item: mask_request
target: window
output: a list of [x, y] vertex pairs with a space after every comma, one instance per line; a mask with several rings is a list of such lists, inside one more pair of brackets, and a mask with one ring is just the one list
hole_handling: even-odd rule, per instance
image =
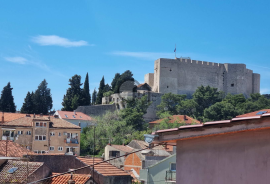
[[38, 122], [36, 122], [36, 127], [39, 127], [40, 125], [40, 123]]
[[19, 168], [17, 167], [12, 167], [12, 168], [8, 170], [9, 175], [10, 174], [12, 174]]
[[63, 149], [64, 148], [59, 146], [58, 149], [58, 151], [62, 151]]
[[61, 136], [61, 133], [59, 131], [58, 136]]
[[26, 134], [27, 135], [31, 135], [31, 131], [27, 131]]
[[48, 123], [44, 122], [36, 122], [36, 127], [46, 127], [46, 124]]
[[54, 132], [50, 132], [50, 136], [55, 136], [55, 133]]
[[38, 153], [38, 150], [34, 150], [34, 153]]
[[231, 87], [234, 87], [234, 84], [231, 84]]
[[42, 135], [36, 135], [35, 138], [35, 140], [42, 140], [40, 141], [44, 140], [42, 141], [46, 140], [46, 136]]
[[23, 133], [23, 131], [18, 131], [18, 135], [24, 134]]
[[44, 122], [43, 125], [43, 127], [46, 127], [46, 122]]
[[120, 151], [110, 151], [109, 154], [110, 157], [116, 157], [120, 156]]
[[40, 127], [43, 127], [43, 122], [40, 122]]
[[52, 151], [54, 151], [54, 146], [50, 146], [49, 150]]
[[171, 163], [170, 170], [172, 171], [176, 171], [176, 163]]
[[82, 116], [79, 117], [82, 118]]
[[46, 152], [43, 150], [40, 152], [43, 154]]
[[65, 117], [68, 118], [68, 117], [65, 113]]
[[73, 117], [74, 118], [76, 118], [74, 114]]

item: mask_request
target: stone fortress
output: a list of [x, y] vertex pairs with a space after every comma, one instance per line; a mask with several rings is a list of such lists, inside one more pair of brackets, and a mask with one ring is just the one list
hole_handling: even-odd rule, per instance
[[214, 63], [202, 61], [181, 58], [171, 59], [167, 59], [161, 58], [155, 61], [154, 69], [154, 73], [149, 73], [145, 75], [145, 83], [149, 84], [153, 92], [162, 93], [185, 94], [191, 96], [200, 85], [206, 86], [208, 85], [226, 93], [237, 94], [244, 94], [245, 97], [249, 97], [253, 93], [260, 93], [260, 74], [255, 73], [251, 70], [246, 68], [245, 64], [227, 64]]
[[253, 93], [260, 93], [260, 74], [255, 73], [251, 70], [246, 68], [246, 64], [224, 64], [208, 62], [204, 61], [192, 60], [189, 58], [182, 58], [170, 59], [160, 58], [155, 61], [154, 68], [154, 73], [149, 73], [145, 75], [145, 83], [137, 86], [137, 92], [133, 92], [132, 89], [128, 90], [124, 90], [120, 93], [114, 94], [109, 97], [103, 97], [102, 101], [102, 105], [94, 106], [81, 106], [76, 110], [91, 115], [100, 115], [109, 110], [113, 111], [119, 109], [126, 108], [123, 99], [134, 98], [139, 98], [144, 95], [148, 95], [148, 98], [152, 103], [143, 118], [148, 122], [158, 119], [156, 115], [157, 107], [160, 104], [162, 95], [166, 93], [181, 94], [185, 94], [190, 98], [197, 88], [201, 86], [201, 85], [214, 87], [221, 91], [224, 91], [226, 95], [227, 93], [236, 94], [242, 94], [247, 98]]

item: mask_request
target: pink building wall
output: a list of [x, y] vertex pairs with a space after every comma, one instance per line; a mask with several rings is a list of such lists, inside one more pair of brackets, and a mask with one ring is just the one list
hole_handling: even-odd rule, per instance
[[179, 141], [177, 141], [177, 184], [266, 184], [270, 183], [270, 129], [264, 129], [264, 130], [241, 132], [242, 133], [226, 134]]

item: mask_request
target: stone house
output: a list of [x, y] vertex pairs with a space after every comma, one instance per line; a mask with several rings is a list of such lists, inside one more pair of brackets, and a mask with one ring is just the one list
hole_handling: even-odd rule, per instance
[[269, 167], [270, 159], [269, 155], [270, 147], [270, 113], [269, 109], [267, 109], [243, 115], [232, 119], [212, 122], [207, 122], [203, 124], [186, 126], [182, 126], [178, 128], [157, 131], [152, 134], [156, 136], [153, 143], [161, 143], [174, 144], [177, 146], [176, 159], [176, 184], [192, 184], [196, 183], [205, 184], [223, 184], [227, 183], [248, 184], [264, 184], [270, 182], [269, 173]]
[[0, 124], [0, 136], [1, 140], [10, 140], [15, 142], [37, 153], [46, 153], [69, 154], [80, 154], [80, 134], [81, 128], [78, 126], [56, 117], [48, 117], [38, 116], [25, 115], [27, 116], [7, 122], [3, 121]]
[[159, 184], [176, 183], [176, 154], [174, 154], [160, 161], [155, 164], [148, 167], [140, 170], [140, 175], [139, 179], [141, 182], [143, 184], [151, 183], [152, 184]]

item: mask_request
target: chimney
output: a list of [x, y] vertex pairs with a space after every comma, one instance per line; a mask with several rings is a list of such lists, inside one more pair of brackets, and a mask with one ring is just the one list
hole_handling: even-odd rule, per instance
[[188, 120], [187, 119], [186, 115], [184, 115], [184, 121]]
[[74, 110], [74, 115], [76, 115], [76, 110]]
[[34, 119], [35, 117], [35, 112], [33, 117]]
[[54, 115], [54, 118], [59, 118], [59, 116], [58, 115]]
[[26, 117], [31, 117], [30, 114], [26, 114]]
[[4, 112], [2, 112], [2, 123], [4, 123]]
[[40, 113], [40, 117], [43, 117], [43, 115], [44, 114]]

